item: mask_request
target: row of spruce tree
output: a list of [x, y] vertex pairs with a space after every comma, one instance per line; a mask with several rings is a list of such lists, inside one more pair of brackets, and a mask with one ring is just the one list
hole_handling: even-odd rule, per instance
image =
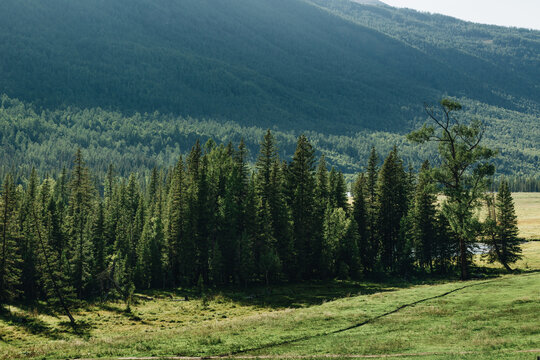
[[418, 174], [406, 170], [397, 150], [392, 150], [381, 165], [375, 149], [371, 153], [366, 171], [359, 175], [352, 187], [354, 202], [350, 202], [343, 174], [328, 167], [323, 156], [316, 165], [314, 149], [305, 136], [299, 137], [295, 154], [289, 163], [279, 160], [273, 135], [268, 131], [262, 142], [254, 170], [246, 162], [246, 149], [242, 141], [238, 147], [218, 145], [211, 141], [203, 146], [197, 141], [187, 157], [166, 171], [154, 169], [148, 180], [141, 184], [133, 174], [129, 179], [116, 178], [112, 165], [99, 192], [78, 150], [71, 173], [65, 171], [56, 179], [46, 177], [40, 180], [34, 170], [25, 185], [15, 184], [9, 173], [3, 182], [0, 204], [0, 302], [46, 300], [52, 303], [63, 296], [82, 299], [105, 295], [114, 292], [128, 296], [138, 289], [201, 285], [236, 285], [335, 278], [355, 278], [377, 274], [405, 274], [413, 271], [448, 272], [455, 267], [458, 245], [446, 218], [437, 207], [437, 189], [429, 174], [429, 163], [425, 163]]

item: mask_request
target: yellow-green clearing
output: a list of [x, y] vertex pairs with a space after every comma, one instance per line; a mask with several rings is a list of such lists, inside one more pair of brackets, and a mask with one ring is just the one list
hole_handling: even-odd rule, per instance
[[536, 239], [540, 240], [540, 193], [512, 193], [515, 203], [516, 213], [518, 217], [518, 226], [521, 238], [530, 239]]
[[[138, 302], [129, 314], [122, 303], [112, 302], [91, 304], [74, 312], [81, 329], [79, 334], [72, 333], [63, 315], [46, 313], [46, 307], [38, 309], [11, 307], [11, 315], [0, 315], [0, 359], [35, 358], [40, 359], [194, 356], [220, 356], [284, 358], [358, 358], [362, 355], [396, 356], [400, 359], [536, 359], [540, 354], [540, 241], [530, 241], [523, 245], [524, 259], [514, 265], [522, 272], [514, 274], [465, 282], [433, 281], [426, 283], [393, 283], [347, 282], [315, 283], [273, 288], [271, 293], [262, 288], [243, 292], [224, 290], [212, 296], [206, 305], [199, 299], [179, 301], [183, 291], [149, 293], [155, 300]], [[522, 236], [539, 239], [540, 215], [540, 194], [514, 194]]]

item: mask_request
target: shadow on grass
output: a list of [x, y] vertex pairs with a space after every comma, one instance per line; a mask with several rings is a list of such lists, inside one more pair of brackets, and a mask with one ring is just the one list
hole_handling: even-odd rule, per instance
[[[112, 305], [115, 303], [100, 302], [96, 302], [88, 305], [87, 309], [91, 310], [92, 307], [98, 308], [98, 309], [114, 313], [122, 316], [131, 321], [135, 321], [139, 322], [143, 324], [147, 324], [148, 323], [131, 310], [130, 309], [122, 308]], [[138, 304], [135, 301], [134, 305]]]
[[37, 316], [11, 312], [3, 308], [0, 312], [0, 319], [7, 324], [17, 327], [23, 330], [28, 333], [35, 335], [40, 335], [54, 340], [61, 339], [62, 337], [58, 330], [50, 328], [44, 321], [40, 320]]
[[[241, 305], [257, 306], [265, 308], [293, 308], [308, 307], [343, 298], [398, 290], [421, 285], [433, 285], [442, 284], [460, 280], [457, 271], [451, 271], [445, 274], [438, 274], [414, 273], [405, 277], [395, 276], [382, 276], [374, 280], [352, 281], [339, 280], [319, 281], [311, 281], [299, 283], [279, 284], [271, 286], [253, 286], [249, 288], [223, 287], [210, 290], [207, 296], [211, 299], [215, 296], [221, 296]], [[510, 273], [503, 269], [472, 266], [470, 280], [494, 279], [506, 274], [522, 274], [538, 272], [540, 270], [516, 270]], [[190, 298], [198, 298], [194, 289], [179, 289], [169, 292], [162, 292], [161, 295], [179, 297], [190, 296]]]
[[38, 313], [60, 319], [62, 318], [67, 319], [65, 315], [53, 307], [40, 302], [36, 302], [29, 304], [17, 304], [18, 311], [14, 312], [8, 309], [0, 307], [0, 320], [8, 324], [19, 328], [30, 334], [43, 336], [53, 340], [64, 339], [66, 334], [70, 334], [78, 336], [86, 337], [90, 336], [91, 324], [77, 319], [76, 313], [74, 313], [76, 320], [76, 328], [74, 329], [69, 321], [60, 321], [57, 326], [51, 326], [38, 318]]
[[91, 323], [79, 320], [76, 323], [76, 328], [74, 329], [69, 321], [63, 321], [58, 324], [59, 331], [63, 333], [67, 333], [78, 336], [78, 337], [89, 338], [91, 334], [93, 327]]
[[[216, 297], [222, 297], [243, 306], [256, 306], [264, 308], [296, 308], [307, 307], [342, 298], [397, 290], [418, 285], [438, 284], [459, 279], [454, 275], [434, 275], [417, 274], [407, 277], [382, 277], [372, 280], [354, 281], [344, 280], [310, 281], [298, 283], [283, 283], [270, 286], [258, 285], [247, 288], [231, 286], [208, 289], [206, 295], [209, 300]], [[180, 301], [201, 298], [195, 288], [180, 288], [167, 290], [152, 290], [144, 291], [145, 295], [158, 299], [162, 299], [174, 301]], [[118, 309], [110, 309], [118, 312]]]
[[529, 274], [536, 273], [540, 272], [540, 269], [522, 269], [518, 268], [511, 271], [507, 271], [506, 269], [502, 268], [480, 267], [471, 267], [471, 280], [494, 278], [505, 275], [512, 275]]

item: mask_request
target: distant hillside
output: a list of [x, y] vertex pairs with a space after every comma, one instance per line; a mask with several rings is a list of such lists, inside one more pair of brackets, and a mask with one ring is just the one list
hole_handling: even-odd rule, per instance
[[445, 93], [511, 109], [537, 109], [540, 97], [538, 59], [539, 33], [470, 24], [439, 16], [422, 14], [386, 7], [365, 6], [344, 0], [81, 0], [2, 0], [0, 7], [0, 92], [49, 108], [70, 105], [81, 107], [100, 107], [127, 112], [168, 112], [179, 115], [237, 121], [241, 124], [301, 130], [308, 129], [339, 134], [365, 129], [407, 131], [412, 117], [421, 116], [421, 103], [436, 100]]
[[474, 24], [440, 15], [432, 15], [378, 4], [370, 6], [346, 0], [51, 0], [1, 0], [0, 5], [0, 94], [5, 93], [0, 110], [0, 152], [0, 172], [13, 168], [28, 169], [35, 165], [43, 172], [69, 164], [74, 147], [81, 146], [92, 166], [104, 170], [107, 162], [121, 163], [121, 172], [142, 171], [156, 165], [169, 165], [198, 137], [223, 141], [246, 139], [253, 159], [265, 128], [275, 129], [283, 158], [291, 156], [296, 135], [307, 131], [318, 150], [326, 154], [330, 162], [350, 175], [362, 169], [372, 144], [384, 152], [398, 143], [407, 162], [417, 164], [430, 155], [429, 151], [408, 145], [401, 136], [424, 121], [423, 102], [435, 103], [443, 96], [454, 96], [466, 105], [467, 115], [484, 119], [489, 126], [488, 145], [501, 150], [497, 163], [499, 173], [539, 176], [540, 147], [540, 32]]
[[[75, 149], [81, 147], [86, 161], [96, 175], [103, 176], [111, 163], [120, 175], [127, 177], [132, 172], [142, 175], [149, 172], [153, 167], [173, 166], [181, 154], [186, 155], [197, 139], [204, 143], [210, 139], [223, 144], [230, 142], [237, 145], [242, 138], [247, 145], [249, 162], [253, 163], [258, 155], [261, 140], [266, 132], [265, 128], [253, 126], [247, 127], [236, 123], [193, 119], [155, 113], [129, 116], [100, 109], [38, 111], [35, 107], [1, 95], [0, 100], [0, 146], [2, 153], [0, 160], [0, 180], [8, 170], [25, 179], [33, 166], [42, 174], [59, 172], [63, 166], [71, 168]], [[498, 175], [502, 174], [540, 178], [540, 154], [538, 140], [540, 136], [540, 122], [536, 116], [489, 106], [460, 98], [465, 108], [465, 116], [483, 118], [488, 125], [485, 141], [487, 145], [501, 152], [495, 160]], [[371, 147], [375, 146], [383, 159], [396, 144], [406, 164], [418, 167], [426, 158], [436, 165], [435, 146], [418, 146], [407, 141], [404, 136], [395, 133], [378, 131], [363, 131], [342, 135], [335, 135], [308, 130], [307, 135], [317, 151], [316, 156], [324, 154], [328, 163], [343, 171], [349, 181], [366, 168]], [[289, 161], [295, 151], [297, 132], [274, 130], [281, 159]], [[520, 126], [508, 126], [513, 123]]]

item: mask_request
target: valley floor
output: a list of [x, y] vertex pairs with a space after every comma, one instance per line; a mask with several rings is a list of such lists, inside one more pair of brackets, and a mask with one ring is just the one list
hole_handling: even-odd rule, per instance
[[212, 356], [251, 358], [358, 358], [362, 355], [396, 356], [400, 358], [449, 359], [533, 359], [540, 350], [540, 242], [529, 242], [524, 245], [525, 259], [517, 265], [523, 270], [518, 274], [504, 275], [466, 282], [394, 283], [345, 282], [317, 283], [274, 288], [271, 292], [261, 288], [248, 292], [226, 291], [213, 295], [206, 304], [199, 299], [180, 301], [186, 295], [193, 296], [187, 291], [149, 293], [155, 300], [140, 301], [127, 313], [122, 303], [97, 303], [78, 310], [75, 315], [81, 326], [81, 334], [72, 333], [64, 316], [46, 313], [43, 309], [11, 308], [11, 315], [2, 314], [0, 320], [0, 359], [30, 358], [49, 359], [185, 356], [189, 357]]

